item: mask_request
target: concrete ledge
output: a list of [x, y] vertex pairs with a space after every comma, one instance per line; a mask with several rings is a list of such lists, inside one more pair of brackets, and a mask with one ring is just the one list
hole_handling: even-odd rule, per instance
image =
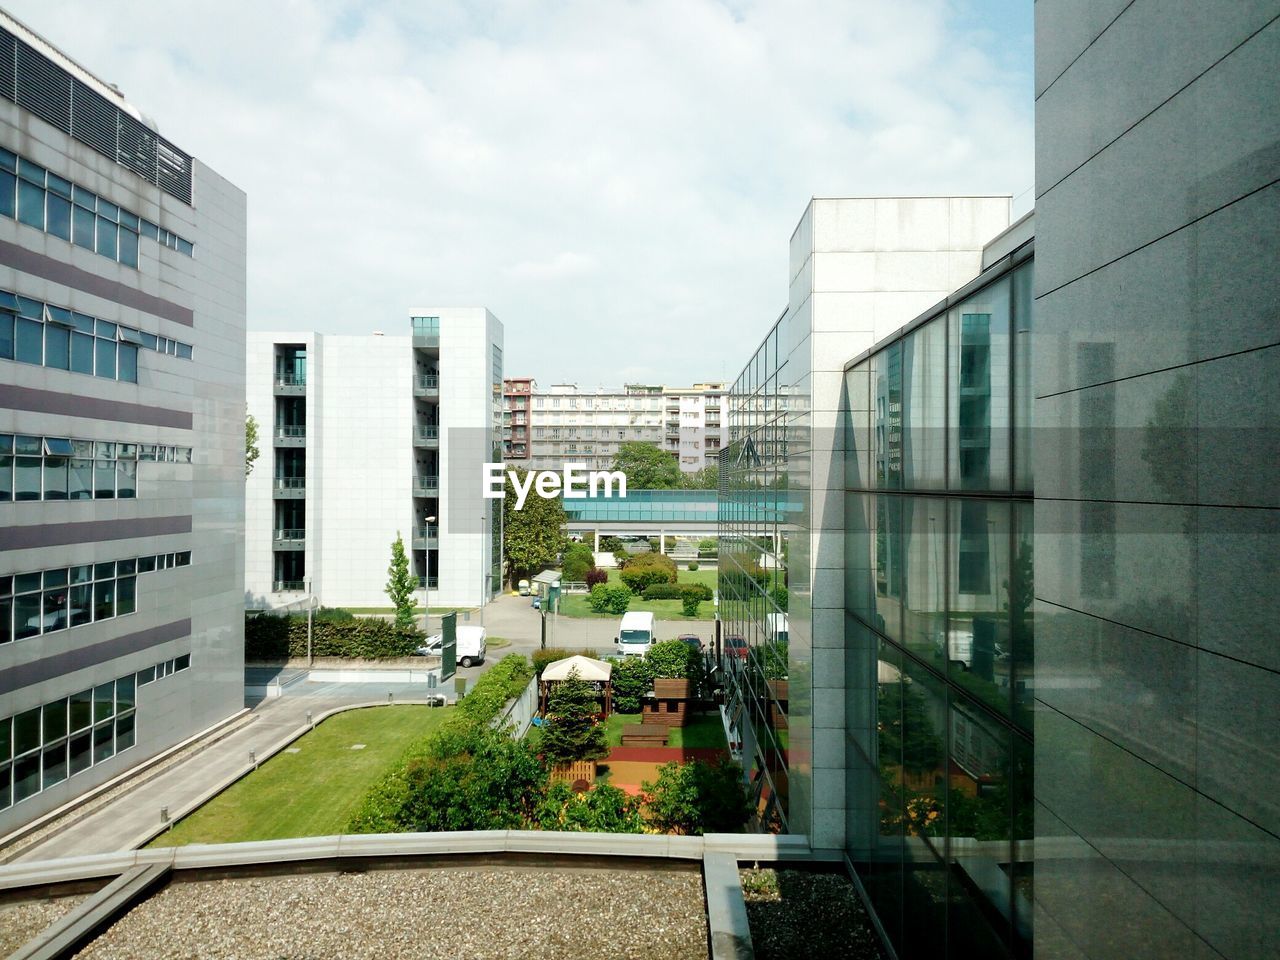
[[153, 864], [130, 868], [101, 890], [89, 897], [64, 917], [52, 924], [30, 941], [11, 955], [10, 960], [55, 960], [70, 955], [101, 928], [148, 894], [167, 878], [171, 868], [166, 864]]
[[703, 872], [711, 955], [712, 960], [754, 960], [754, 952], [745, 904], [739, 878], [737, 858], [729, 853], [708, 852], [703, 861]]

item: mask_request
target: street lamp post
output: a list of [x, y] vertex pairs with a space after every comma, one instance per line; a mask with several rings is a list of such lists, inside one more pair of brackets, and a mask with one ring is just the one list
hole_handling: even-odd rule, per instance
[[[424, 584], [424, 619], [425, 631], [429, 636], [430, 632], [429, 583], [430, 578], [429, 573], [430, 567], [429, 560], [425, 563]], [[429, 535], [430, 525], [436, 522], [437, 517], [433, 515], [424, 517], [424, 523], [427, 525], [424, 531], [426, 543], [429, 543]], [[429, 545], [426, 550], [426, 556], [429, 557]]]

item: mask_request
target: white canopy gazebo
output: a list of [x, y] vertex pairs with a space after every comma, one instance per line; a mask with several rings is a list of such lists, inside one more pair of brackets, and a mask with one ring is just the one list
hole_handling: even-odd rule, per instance
[[545, 714], [551, 684], [564, 681], [574, 674], [583, 681], [601, 684], [604, 695], [604, 713], [606, 717], [611, 713], [612, 699], [611, 677], [612, 667], [610, 663], [580, 655], [576, 655], [550, 663], [542, 671], [540, 686], [542, 712]]

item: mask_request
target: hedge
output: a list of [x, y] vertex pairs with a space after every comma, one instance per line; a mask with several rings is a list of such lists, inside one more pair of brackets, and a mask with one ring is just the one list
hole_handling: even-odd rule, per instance
[[707, 584], [693, 583], [678, 584], [664, 583], [656, 583], [645, 588], [641, 597], [646, 600], [675, 599], [682, 600], [687, 596], [694, 596], [700, 601], [710, 601], [713, 597], [712, 589]]
[[544, 649], [535, 650], [531, 654], [534, 672], [540, 677], [546, 666], [554, 662], [576, 655], [581, 655], [595, 659], [596, 655], [595, 651], [590, 649], [573, 650], [565, 648], [548, 647]]
[[[347, 620], [326, 620], [312, 621], [312, 652], [313, 656], [370, 659], [380, 659], [410, 656], [425, 641], [425, 635], [416, 627], [400, 628], [389, 620], [374, 618], [356, 618]], [[305, 616], [245, 615], [245, 659], [249, 661], [268, 661], [307, 656], [307, 622]]]
[[533, 668], [523, 656], [510, 653], [479, 678], [470, 693], [460, 701], [456, 712], [440, 730], [432, 732], [409, 746], [392, 769], [370, 788], [348, 824], [348, 831], [352, 833], [393, 833], [402, 831], [401, 811], [410, 799], [410, 785], [407, 775], [410, 765], [421, 761], [429, 755], [431, 743], [443, 731], [492, 722], [507, 701], [519, 695], [533, 677]]

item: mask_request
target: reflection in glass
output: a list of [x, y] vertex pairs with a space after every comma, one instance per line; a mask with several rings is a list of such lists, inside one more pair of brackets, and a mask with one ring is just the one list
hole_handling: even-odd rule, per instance
[[939, 318], [921, 327], [903, 339], [901, 345], [902, 384], [899, 450], [897, 456], [901, 463], [903, 489], [943, 489], [945, 484], [946, 462], [945, 428], [946, 420], [945, 378], [938, 375], [946, 363], [946, 328], [943, 319]]
[[906, 585], [902, 632], [904, 646], [923, 660], [934, 664], [941, 672], [945, 669], [941, 655], [946, 618], [945, 560], [946, 556], [946, 500], [930, 498], [904, 498]]
[[1009, 358], [1008, 354], [1010, 285], [1007, 278], [984, 289], [950, 312], [949, 372], [950, 380], [950, 448], [949, 465], [952, 490], [1007, 490], [1009, 486], [1008, 458]]

